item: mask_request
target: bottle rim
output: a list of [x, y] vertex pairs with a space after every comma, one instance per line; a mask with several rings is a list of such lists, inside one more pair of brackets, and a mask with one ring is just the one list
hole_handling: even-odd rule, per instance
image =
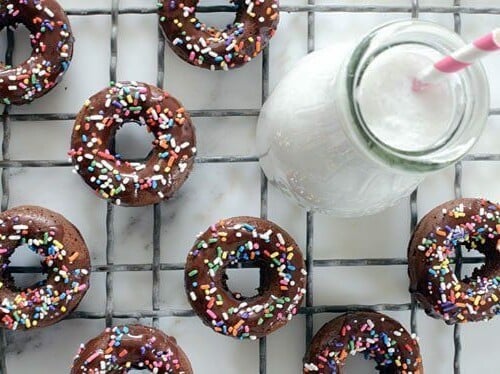
[[421, 44], [432, 48], [445, 55], [467, 44], [459, 35], [444, 27], [432, 22], [417, 20], [404, 20], [391, 22], [378, 27], [366, 35], [357, 45], [344, 63], [336, 85], [337, 92], [336, 109], [340, 116], [344, 130], [352, 142], [367, 156], [382, 165], [398, 171], [423, 173], [441, 169], [453, 164], [463, 158], [478, 140], [485, 126], [488, 116], [490, 100], [489, 95], [489, 85], [483, 65], [479, 62], [458, 73], [464, 97], [463, 106], [452, 131], [447, 134], [447, 138], [425, 149], [413, 150], [402, 150], [394, 147], [375, 136], [363, 118], [355, 92], [364, 71], [377, 54], [394, 46], [405, 44]]

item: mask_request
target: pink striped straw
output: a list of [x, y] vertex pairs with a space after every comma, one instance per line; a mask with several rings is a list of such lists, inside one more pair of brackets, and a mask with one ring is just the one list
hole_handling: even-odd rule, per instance
[[500, 50], [500, 27], [481, 37], [440, 60], [433, 65], [422, 71], [414, 80], [413, 85], [413, 90], [418, 91], [432, 83], [440, 80], [451, 74], [466, 68], [476, 61], [493, 52]]

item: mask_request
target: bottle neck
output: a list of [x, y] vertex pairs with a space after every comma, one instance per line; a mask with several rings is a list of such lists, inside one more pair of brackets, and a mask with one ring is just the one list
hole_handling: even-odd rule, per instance
[[[351, 141], [365, 156], [386, 167], [403, 172], [425, 173], [444, 168], [461, 159], [477, 141], [487, 120], [489, 105], [489, 88], [482, 64], [476, 64], [453, 76], [443, 87], [433, 87], [427, 92], [421, 92], [417, 98], [404, 83], [397, 81], [398, 74], [403, 76], [411, 69], [406, 61], [410, 58], [405, 48], [427, 49], [439, 55], [447, 54], [466, 44], [458, 35], [442, 27], [432, 23], [412, 20], [390, 23], [375, 30], [362, 40], [343, 64], [336, 85], [336, 108], [347, 136]], [[431, 95], [443, 101], [437, 105]], [[445, 96], [438, 90], [446, 87]], [[414, 142], [411, 136], [421, 135]], [[401, 56], [395, 55], [401, 49]], [[446, 114], [441, 119], [439, 113]]]

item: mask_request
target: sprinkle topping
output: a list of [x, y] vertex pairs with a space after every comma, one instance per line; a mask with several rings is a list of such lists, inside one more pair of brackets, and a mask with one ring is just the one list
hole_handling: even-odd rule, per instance
[[168, 336], [158, 330], [140, 325], [131, 325], [108, 328], [99, 336], [80, 346], [79, 352], [75, 358], [71, 374], [124, 373], [132, 369], [142, 370], [147, 368], [153, 373], [192, 374], [192, 370], [186, 356], [176, 344], [175, 339]]
[[[96, 192], [101, 197], [114, 203], [135, 206], [152, 204], [168, 198], [180, 187], [187, 177], [193, 165], [196, 152], [195, 143], [195, 133], [188, 114], [177, 100], [161, 89], [139, 82], [123, 82], [113, 84], [108, 88], [96, 94], [87, 101], [76, 119], [72, 137], [72, 148], [69, 153], [74, 165], [75, 169]], [[135, 162], [122, 159], [120, 155], [113, 152], [109, 148], [116, 131], [127, 122], [135, 122], [141, 125], [145, 125], [146, 129], [154, 135], [153, 148], [150, 154], [144, 162]]]
[[373, 312], [364, 312], [344, 315], [336, 318], [323, 326], [313, 339], [309, 351], [306, 356], [304, 364], [304, 373], [340, 374], [345, 361], [349, 355], [363, 354], [366, 359], [373, 359], [377, 364], [377, 369], [381, 371], [402, 374], [419, 374], [423, 373], [421, 357], [416, 336], [412, 336], [396, 321], [382, 314]]
[[236, 13], [235, 21], [222, 30], [207, 26], [196, 17], [197, 0], [162, 0], [158, 3], [160, 18], [160, 23], [169, 42], [174, 51], [183, 59], [190, 64], [214, 70], [226, 70], [241, 66], [255, 57], [264, 49], [275, 32], [279, 21], [279, 8], [277, 0], [257, 0], [235, 1]]
[[[22, 208], [16, 208], [2, 213], [2, 221], [0, 225], [0, 297], [1, 301], [0, 310], [0, 318], [4, 327], [12, 330], [21, 329], [28, 329], [57, 322], [74, 309], [87, 290], [90, 265], [86, 248], [77, 248], [76, 244], [69, 248], [64, 245], [65, 234], [62, 224], [51, 220], [52, 212], [46, 211], [43, 217], [39, 213], [33, 214], [33, 210]], [[14, 280], [9, 272], [9, 258], [18, 246], [27, 245], [29, 249], [43, 257], [42, 268], [47, 274], [47, 280], [38, 283], [26, 289], [19, 289], [14, 285]], [[43, 208], [37, 208], [39, 212]]]
[[25, 25], [31, 33], [30, 38], [32, 46], [32, 54], [26, 61], [16, 67], [0, 65], [0, 99], [3, 104], [23, 104], [43, 95], [56, 86], [69, 67], [72, 56], [74, 39], [72, 35], [68, 19], [63, 10], [55, 0], [11, 0], [0, 3], [0, 16], [3, 25], [8, 25], [16, 28], [20, 23]]
[[[276, 225], [268, 221], [249, 217], [238, 217], [221, 221], [201, 235], [188, 256], [185, 273], [185, 282], [189, 299], [193, 307], [205, 323], [219, 333], [241, 339], [254, 339], [264, 336], [282, 326], [296, 314], [305, 291], [306, 272], [301, 252], [292, 238]], [[228, 266], [242, 263], [252, 263], [261, 268], [261, 285], [257, 296], [248, 298], [227, 288], [225, 272]]]
[[[438, 221], [430, 231], [427, 226], [419, 225], [410, 245], [410, 270], [410, 276], [412, 280], [412, 289], [431, 305], [434, 314], [442, 318], [449, 323], [483, 320], [491, 318], [496, 314], [500, 314], [500, 253], [499, 249], [500, 231], [500, 213], [498, 205], [492, 203], [485, 200], [473, 199], [463, 199], [455, 203], [448, 203], [432, 211], [422, 222], [438, 216]], [[475, 269], [470, 277], [466, 277], [462, 280], [458, 279], [452, 267], [452, 260], [460, 247], [472, 250], [477, 250], [486, 256], [486, 264], [480, 269]], [[425, 279], [416, 286], [415, 282], [417, 278]]]

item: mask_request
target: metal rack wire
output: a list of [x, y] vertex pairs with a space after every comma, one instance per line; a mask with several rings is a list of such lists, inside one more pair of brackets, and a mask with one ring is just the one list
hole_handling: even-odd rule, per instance
[[[183, 270], [184, 263], [160, 263], [161, 235], [161, 205], [157, 204], [151, 208], [154, 220], [153, 233], [153, 256], [150, 264], [116, 264], [114, 253], [114, 206], [108, 203], [106, 218], [106, 264], [92, 266], [92, 271], [105, 273], [106, 304], [104, 312], [76, 311], [68, 318], [104, 319], [107, 327], [113, 323], [113, 319], [130, 318], [151, 318], [154, 326], [158, 326], [160, 318], [172, 316], [185, 317], [195, 315], [191, 309], [180, 310], [160, 307], [159, 299], [160, 291], [160, 271]], [[369, 309], [381, 311], [409, 311], [411, 315], [411, 331], [417, 333], [417, 321], [418, 305], [414, 299], [400, 304], [354, 305], [314, 305], [313, 272], [318, 267], [353, 266], [394, 266], [407, 264], [407, 258], [341, 259], [313, 260], [313, 244], [314, 215], [308, 211], [306, 218], [306, 262], [309, 275], [305, 305], [299, 310], [306, 318], [306, 345], [310, 342], [313, 332], [313, 315], [320, 313], [335, 313]], [[434, 13], [453, 14], [455, 31], [461, 32], [461, 14], [500, 14], [500, 4], [495, 7], [474, 7], [462, 6], [459, 0], [454, 0], [452, 6], [420, 6], [419, 0], [408, 0], [408, 6], [350, 5], [315, 5], [314, 0], [308, 0], [307, 5], [281, 7], [281, 12], [298, 12], [307, 13], [307, 52], [314, 50], [315, 38], [315, 12], [377, 13], [401, 13], [416, 18], [422, 13]], [[1, 119], [3, 132], [1, 169], [0, 174], [3, 193], [0, 206], [2, 210], [8, 209], [9, 201], [9, 170], [13, 168], [38, 167], [70, 167], [70, 162], [63, 160], [11, 160], [9, 153], [11, 122], [24, 122], [62, 120], [72, 120], [76, 116], [72, 113], [26, 114], [10, 114], [8, 105], [4, 110]], [[151, 271], [153, 279], [152, 296], [152, 311], [132, 310], [123, 312], [115, 310], [113, 306], [113, 277], [115, 272]], [[111, 28], [109, 76], [111, 81], [116, 81], [118, 43], [117, 42], [119, 16], [123, 14], [152, 14], [158, 10], [154, 7], [137, 8], [133, 7], [120, 7], [120, 0], [112, 0], [111, 8], [93, 9], [66, 9], [70, 17], [105, 15], [111, 16]], [[215, 117], [258, 116], [259, 109], [226, 109], [222, 110], [190, 110], [192, 117]], [[157, 71], [157, 84], [160, 88], [164, 82], [165, 68], [164, 54], [166, 41], [158, 28]], [[226, 156], [220, 157], [197, 157], [196, 163], [254, 163], [258, 161], [257, 157]], [[262, 84], [261, 101], [265, 101], [269, 92], [269, 51], [267, 47], [263, 52], [261, 80]], [[261, 206], [260, 213], [263, 218], [267, 217], [268, 209], [268, 184], [265, 175], [261, 173]], [[453, 373], [459, 374], [461, 346], [459, 325], [454, 328], [454, 347], [455, 351]], [[6, 344], [6, 332], [0, 329], [0, 374], [7, 374], [5, 354]], [[259, 341], [259, 373], [263, 374], [267, 373], [266, 338]], [[500, 161], [500, 154], [470, 154], [462, 162], [488, 161]], [[463, 263], [477, 264], [484, 260], [480, 257], [462, 257], [459, 252], [455, 261], [456, 270], [459, 274]], [[462, 163], [455, 165], [455, 177], [454, 184], [456, 197], [461, 197], [462, 175]], [[411, 229], [415, 227], [417, 220], [417, 190], [410, 197]], [[234, 6], [199, 6], [198, 12], [233, 12]], [[14, 46], [14, 36], [12, 30], [7, 30], [7, 46], [6, 59], [7, 63], [11, 62]], [[35, 267], [17, 267], [12, 271], [22, 273], [32, 273], [41, 270]], [[492, 108], [489, 116], [500, 116], [500, 108]]]

